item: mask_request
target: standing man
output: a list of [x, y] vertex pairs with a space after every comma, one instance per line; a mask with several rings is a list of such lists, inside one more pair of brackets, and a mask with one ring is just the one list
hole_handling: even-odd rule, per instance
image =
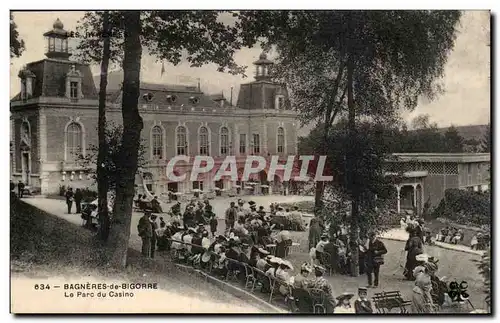
[[18, 188], [18, 194], [19, 198], [22, 198], [23, 197], [24, 187], [25, 189], [25, 184], [20, 180], [19, 179]]
[[[387, 253], [387, 250], [383, 242], [379, 240], [373, 231], [369, 236], [369, 240], [370, 238], [368, 249], [365, 256], [366, 258], [366, 270], [368, 278], [368, 287], [378, 287], [379, 283], [379, 272], [380, 266], [384, 264], [384, 260], [383, 255]], [[372, 272], [374, 275], [374, 285], [372, 285]]]
[[236, 211], [235, 203], [231, 201], [230, 206], [226, 211], [225, 214], [226, 227], [226, 231], [228, 231], [233, 228], [234, 228], [234, 224], [235, 222], [237, 210]]
[[74, 195], [73, 191], [71, 187], [69, 187], [65, 194], [67, 207], [68, 209], [68, 214], [71, 214], [71, 210], [74, 199]]
[[142, 255], [147, 258], [151, 257], [150, 256], [151, 250], [151, 242], [153, 235], [152, 224], [150, 223], [150, 219], [151, 211], [147, 210], [144, 213], [143, 217], [141, 217], [137, 226], [138, 233], [142, 240]]
[[81, 213], [81, 204], [83, 197], [82, 190], [81, 192], [80, 188], [77, 188], [74, 195], [75, 204], [76, 208], [76, 212], [77, 214]]
[[154, 258], [156, 247], [157, 242], [158, 238], [157, 229], [158, 229], [158, 225], [156, 221], [157, 217], [156, 215], [152, 214], [150, 217], [150, 223], [152, 232], [151, 241], [151, 246], [150, 255], [152, 259]]

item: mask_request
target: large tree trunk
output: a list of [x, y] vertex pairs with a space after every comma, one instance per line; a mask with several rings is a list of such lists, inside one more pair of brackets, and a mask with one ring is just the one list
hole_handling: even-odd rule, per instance
[[106, 137], [106, 98], [107, 80], [110, 52], [110, 31], [109, 12], [105, 10], [103, 17], [103, 33], [104, 37], [103, 42], [103, 54], [101, 64], [100, 87], [99, 94], [98, 129], [98, 138], [99, 148], [97, 162], [98, 205], [99, 220], [100, 224], [99, 237], [102, 241], [106, 241], [109, 235], [109, 229], [110, 223], [109, 219], [107, 194], [109, 189], [109, 183], [105, 165], [107, 161], [106, 158], [108, 154], [108, 147]]
[[139, 11], [123, 11], [125, 27], [124, 57], [123, 66], [124, 74], [122, 104], [123, 130], [119, 164], [117, 166], [118, 179], [116, 184], [116, 194], [109, 239], [109, 244], [113, 252], [111, 256], [109, 264], [115, 267], [125, 267], [129, 240], [134, 192], [135, 176], [137, 171], [140, 142], [140, 135], [143, 127], [143, 123], [138, 110], [138, 105], [142, 48], [140, 40], [141, 27]]
[[[315, 185], [315, 205], [314, 212], [315, 216], [319, 216], [324, 205], [323, 200], [324, 190], [325, 186], [325, 182], [321, 182], [317, 181]], [[331, 125], [329, 123], [329, 112], [328, 114], [329, 108], [325, 113], [325, 122], [323, 126], [323, 138], [320, 147], [318, 156], [325, 155], [327, 154], [327, 144], [329, 129]]]
[[[359, 275], [359, 251], [358, 246], [359, 230], [359, 190], [357, 186], [358, 184], [356, 180], [357, 168], [357, 163], [355, 159], [354, 149], [356, 149], [355, 145], [349, 145], [348, 148], [347, 162], [348, 178], [348, 188], [350, 193], [351, 201], [350, 232], [351, 266], [351, 273], [354, 277]], [[347, 51], [348, 55], [347, 68], [347, 93], [348, 115], [348, 130], [349, 138], [355, 139], [357, 137], [356, 130], [356, 112], [354, 100], [353, 85], [353, 80], [354, 66], [352, 50], [352, 25], [352, 17], [348, 17], [348, 26]]]

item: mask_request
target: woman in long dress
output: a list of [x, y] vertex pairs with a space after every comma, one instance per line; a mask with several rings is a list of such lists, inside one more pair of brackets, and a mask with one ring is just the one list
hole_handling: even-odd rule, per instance
[[320, 221], [319, 217], [315, 217], [311, 219], [310, 223], [309, 234], [309, 239], [308, 237], [309, 243], [309, 250], [317, 245], [321, 238], [322, 228], [321, 230]]
[[407, 242], [405, 247], [405, 251], [407, 251], [407, 258], [404, 275], [409, 280], [414, 280], [412, 273], [417, 264], [416, 256], [423, 253], [423, 244], [421, 238], [416, 235], [414, 230], [409, 230], [410, 234], [410, 237]]

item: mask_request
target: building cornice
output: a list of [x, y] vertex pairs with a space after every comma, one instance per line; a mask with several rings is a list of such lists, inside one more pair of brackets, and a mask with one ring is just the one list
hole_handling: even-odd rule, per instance
[[395, 153], [391, 155], [397, 159], [393, 160], [388, 160], [388, 162], [454, 162], [459, 163], [482, 162], [490, 162], [492, 156], [488, 153]]

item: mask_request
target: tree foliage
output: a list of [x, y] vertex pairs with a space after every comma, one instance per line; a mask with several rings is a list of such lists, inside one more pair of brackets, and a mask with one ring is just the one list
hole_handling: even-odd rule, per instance
[[[459, 134], [455, 127], [451, 127], [444, 133], [439, 129], [436, 123], [429, 122], [429, 115], [423, 115], [415, 118], [411, 123], [412, 130], [408, 130], [409, 125], [402, 121], [388, 124], [385, 124], [384, 137], [388, 144], [388, 151], [391, 153], [456, 153], [465, 152], [467, 143], [472, 145], [475, 143], [470, 141], [466, 142]], [[320, 124], [309, 133], [308, 136], [299, 138], [299, 153], [309, 153], [317, 151], [322, 139], [321, 132], [324, 126]]]
[[[108, 177], [109, 190], [115, 190], [119, 175], [117, 169], [117, 164], [119, 164], [120, 152], [122, 149], [122, 145], [121, 141], [123, 132], [123, 127], [110, 122], [108, 121], [105, 132], [105, 138], [108, 149], [107, 148], [107, 153], [104, 159], [104, 168]], [[85, 156], [80, 153], [77, 157], [77, 163], [88, 170], [94, 170], [97, 165], [97, 160], [99, 148], [98, 145], [91, 144], [86, 150]], [[146, 147], [143, 139], [140, 146], [139, 159], [138, 161], [139, 167], [143, 167], [146, 163]], [[92, 177], [97, 183], [97, 173], [92, 171]]]
[[450, 126], [444, 134], [444, 141], [446, 152], [453, 153], [459, 153], [464, 151], [464, 141], [454, 126]]
[[134, 191], [135, 174], [138, 167], [140, 144], [140, 135], [143, 128], [143, 122], [137, 107], [139, 96], [141, 61], [143, 48], [156, 58], [178, 64], [182, 59], [190, 62], [192, 67], [210, 63], [215, 63], [219, 72], [241, 73], [245, 70], [234, 62], [233, 55], [240, 47], [241, 40], [235, 27], [221, 21], [219, 11], [114, 11], [110, 13], [111, 30], [107, 36], [102, 33], [104, 12], [90, 12], [85, 15], [77, 28], [78, 34], [90, 36], [83, 38], [78, 46], [78, 55], [84, 62], [100, 62], [102, 58], [104, 37], [110, 37], [110, 61], [121, 63], [124, 71], [122, 106], [123, 131], [119, 156], [115, 164], [117, 170], [116, 195], [108, 243], [108, 259], [111, 266], [122, 267], [126, 265], [126, 258], [130, 229]]
[[19, 57], [21, 56], [25, 48], [25, 44], [23, 40], [20, 38], [19, 33], [17, 30], [17, 26], [14, 20], [12, 13], [10, 13], [10, 58]]
[[449, 189], [445, 191], [445, 198], [441, 200], [440, 204], [434, 210], [432, 215], [434, 218], [441, 217], [447, 218], [457, 223], [467, 225], [478, 226], [478, 227], [491, 224], [491, 196], [490, 192], [477, 192], [458, 189]]
[[[165, 60], [175, 65], [179, 64], [183, 60], [190, 62], [192, 67], [197, 67], [214, 62], [218, 67], [218, 71], [236, 74], [244, 72], [245, 66], [239, 66], [234, 62], [233, 55], [241, 46], [237, 29], [229, 24], [223, 22], [220, 18], [221, 11], [213, 11], [195, 10], [191, 11], [179, 10], [166, 11], [160, 10], [156, 11], [141, 11], [141, 43], [150, 55], [160, 60]], [[91, 35], [94, 36], [82, 38], [77, 47], [77, 56], [85, 62], [100, 62], [102, 57], [103, 37], [101, 30], [104, 12], [96, 12], [87, 12], [79, 22], [77, 29], [79, 35]], [[110, 21], [112, 28], [109, 34], [111, 41], [110, 58], [113, 63], [122, 63], [125, 34], [126, 21], [121, 11], [110, 11]]]
[[481, 257], [480, 261], [473, 259], [477, 266], [480, 274], [483, 278], [484, 285], [485, 301], [489, 311], [491, 307], [491, 248], [487, 248]]
[[492, 125], [488, 124], [487, 130], [484, 135], [482, 142], [482, 151], [486, 153], [492, 152], [491, 151], [491, 126]]
[[[362, 120], [381, 123], [391, 123], [398, 119], [400, 109], [414, 109], [421, 95], [431, 99], [442, 90], [438, 81], [443, 75], [448, 55], [453, 48], [456, 35], [456, 28], [461, 15], [459, 11], [392, 11], [245, 11], [238, 14], [240, 20], [236, 23], [243, 31], [244, 45], [253, 45], [261, 36], [265, 46], [275, 45], [279, 58], [278, 62], [293, 73], [300, 73], [300, 66], [307, 64], [313, 67], [330, 66], [323, 74], [320, 68], [305, 75], [314, 80], [307, 83], [302, 96], [304, 102], [315, 98], [319, 102], [328, 102], [316, 110], [314, 104], [295, 105], [299, 110], [304, 109], [303, 116], [310, 117], [324, 116], [324, 126], [322, 148], [326, 147], [330, 115], [342, 105], [346, 104], [348, 117], [347, 138], [351, 141], [345, 154], [346, 181], [339, 181], [351, 199], [350, 235], [353, 261], [352, 272], [357, 274], [357, 246], [358, 228], [362, 221], [362, 205], [373, 204], [374, 198], [370, 197], [376, 187], [362, 181], [379, 177], [378, 165], [384, 161], [371, 146], [363, 146], [359, 139], [361, 133], [355, 124]], [[333, 87], [327, 87], [322, 97], [306, 89], [311, 85], [332, 84], [331, 75], [334, 79]], [[346, 84], [347, 101], [337, 97], [340, 84]]]

